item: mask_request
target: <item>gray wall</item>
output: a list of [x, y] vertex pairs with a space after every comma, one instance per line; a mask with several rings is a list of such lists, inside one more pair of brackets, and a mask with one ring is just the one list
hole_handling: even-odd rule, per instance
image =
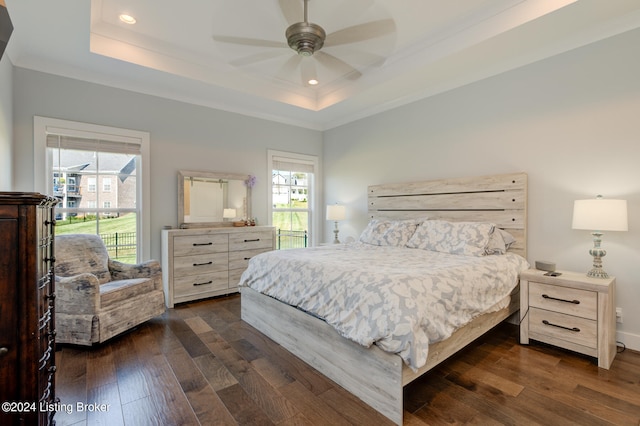
[[[573, 201], [601, 194], [606, 197], [628, 199], [629, 232], [610, 232], [604, 234], [603, 247], [609, 252], [604, 259], [605, 270], [617, 277], [617, 306], [623, 307], [624, 323], [618, 325], [619, 339], [640, 350], [640, 240], [640, 126], [640, 31], [636, 30], [556, 57], [325, 132], [324, 137], [325, 198], [328, 203], [337, 201], [347, 203], [349, 220], [341, 224], [341, 236], [357, 236], [367, 222], [366, 186], [372, 184], [525, 171], [529, 177], [529, 260], [553, 260], [560, 269], [588, 271], [592, 259], [588, 253], [592, 243], [590, 232], [571, 229]], [[327, 227], [324, 238], [329, 239], [331, 231]]]
[[286, 125], [193, 105], [19, 68], [13, 70], [14, 96], [14, 191], [32, 191], [34, 187], [33, 116], [35, 115], [150, 132], [151, 196], [151, 257], [160, 259], [160, 231], [163, 225], [177, 226], [177, 173], [180, 169], [255, 174], [259, 181], [253, 190], [252, 204], [253, 214], [261, 224], [267, 224], [267, 190], [270, 177], [267, 171], [267, 149], [273, 149], [322, 156], [322, 132]]
[[[10, 115], [13, 106], [13, 190], [33, 190], [33, 115], [38, 115], [151, 132], [152, 222], [152, 256], [160, 257], [159, 230], [165, 224], [176, 225], [176, 173], [180, 168], [253, 173], [261, 179], [254, 192], [254, 211], [260, 220], [266, 222], [266, 148], [323, 156], [324, 192], [327, 203], [339, 201], [348, 205], [348, 220], [340, 224], [342, 238], [358, 235], [366, 224], [366, 186], [371, 184], [525, 171], [529, 176], [529, 260], [542, 259], [556, 261], [560, 269], [586, 271], [590, 266], [590, 233], [570, 229], [573, 200], [602, 194], [608, 198], [621, 197], [629, 201], [629, 232], [605, 233], [603, 246], [609, 251], [604, 260], [606, 269], [617, 277], [617, 305], [624, 309], [624, 324], [618, 324], [618, 337], [630, 347], [640, 350], [640, 312], [636, 309], [640, 296], [640, 168], [637, 163], [640, 158], [640, 57], [636, 52], [640, 41], [640, 31], [633, 31], [511, 72], [322, 133], [17, 68], [12, 71], [0, 65], [2, 116]], [[12, 131], [0, 127], [0, 149], [4, 149], [0, 166], [6, 166], [4, 138]], [[14, 86], [13, 104], [6, 88], [5, 81]], [[326, 226], [325, 240], [332, 240], [331, 226]], [[0, 174], [0, 184], [8, 179]]]
[[13, 126], [12, 105], [12, 86], [13, 68], [6, 51], [0, 60], [0, 191], [8, 191], [12, 190], [12, 130]]

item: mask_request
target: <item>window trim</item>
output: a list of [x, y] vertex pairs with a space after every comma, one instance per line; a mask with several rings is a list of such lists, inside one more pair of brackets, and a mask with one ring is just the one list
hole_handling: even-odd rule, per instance
[[48, 178], [52, 175], [46, 142], [48, 134], [52, 133], [60, 135], [92, 139], [98, 139], [123, 143], [134, 143], [140, 145], [140, 168], [139, 175], [143, 184], [138, 186], [138, 192], [136, 197], [141, 203], [137, 217], [138, 249], [138, 261], [149, 260], [151, 253], [151, 221], [150, 214], [151, 210], [150, 193], [151, 184], [150, 171], [150, 133], [142, 131], [64, 120], [38, 116], [34, 116], [33, 128], [34, 132], [33, 138], [34, 146], [34, 191], [49, 194], [53, 193], [52, 179]]
[[309, 212], [310, 218], [310, 227], [309, 246], [315, 246], [321, 239], [320, 232], [322, 228], [320, 226], [320, 219], [323, 213], [320, 211], [321, 201], [320, 197], [322, 193], [322, 180], [319, 156], [313, 155], [288, 152], [268, 149], [267, 152], [267, 176], [265, 181], [270, 183], [267, 193], [268, 219], [268, 224], [273, 227], [273, 207], [272, 184], [272, 175], [274, 160], [277, 157], [283, 157], [307, 163], [311, 163], [314, 169], [312, 187], [313, 192], [312, 197], [308, 201], [310, 204]]

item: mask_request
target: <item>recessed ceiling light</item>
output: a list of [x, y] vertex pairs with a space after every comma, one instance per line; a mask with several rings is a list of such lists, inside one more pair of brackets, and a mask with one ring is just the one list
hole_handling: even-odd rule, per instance
[[132, 16], [127, 14], [122, 14], [118, 16], [121, 22], [128, 24], [132, 24], [131, 25], [136, 23], [136, 19]]
[[308, 79], [308, 84], [311, 85], [316, 85], [320, 82], [318, 80], [314, 79], [310, 79], [309, 81]]

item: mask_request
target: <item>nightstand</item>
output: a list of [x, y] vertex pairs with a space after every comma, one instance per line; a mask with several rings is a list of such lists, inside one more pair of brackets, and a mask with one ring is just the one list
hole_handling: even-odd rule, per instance
[[616, 354], [615, 335], [616, 331], [615, 306], [615, 278], [600, 279], [587, 277], [585, 273], [562, 271], [560, 277], [545, 276], [545, 271], [531, 269], [520, 274], [520, 343], [528, 344], [530, 339], [550, 344], [598, 358], [598, 367], [609, 369]]

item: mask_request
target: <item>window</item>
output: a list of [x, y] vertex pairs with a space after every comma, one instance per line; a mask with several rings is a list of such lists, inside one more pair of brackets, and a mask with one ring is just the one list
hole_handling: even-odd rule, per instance
[[313, 156], [273, 151], [269, 151], [269, 168], [271, 172], [271, 192], [270, 197], [271, 215], [271, 225], [276, 227], [277, 249], [304, 247], [312, 245], [315, 234], [315, 220], [314, 213], [317, 176], [318, 164], [317, 157]]
[[37, 154], [43, 150], [43, 156], [36, 155], [36, 185], [41, 187], [40, 191], [54, 195], [61, 201], [55, 206], [57, 234], [74, 233], [94, 233], [101, 236], [112, 257], [124, 262], [133, 263], [147, 259], [149, 251], [148, 233], [149, 213], [142, 213], [141, 206], [148, 205], [148, 169], [147, 165], [149, 133], [39, 117], [34, 118], [34, 142]]

